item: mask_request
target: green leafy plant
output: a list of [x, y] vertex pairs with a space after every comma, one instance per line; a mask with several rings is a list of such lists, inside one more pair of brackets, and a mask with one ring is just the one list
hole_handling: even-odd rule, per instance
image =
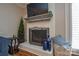
[[19, 41], [18, 39], [19, 43], [21, 43], [25, 41], [24, 38], [24, 26], [23, 17], [21, 17], [20, 24], [18, 30], [18, 34], [17, 35], [19, 39]]
[[53, 16], [52, 11], [48, 11], [49, 18], [50, 17], [52, 17]]

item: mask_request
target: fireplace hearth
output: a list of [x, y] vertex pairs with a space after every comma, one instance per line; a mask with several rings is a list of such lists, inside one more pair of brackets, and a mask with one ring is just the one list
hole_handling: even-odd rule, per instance
[[49, 28], [44, 28], [32, 27], [34, 28], [29, 28], [29, 43], [32, 44], [40, 46], [42, 46], [43, 39], [44, 41], [46, 39], [48, 34], [49, 34]]

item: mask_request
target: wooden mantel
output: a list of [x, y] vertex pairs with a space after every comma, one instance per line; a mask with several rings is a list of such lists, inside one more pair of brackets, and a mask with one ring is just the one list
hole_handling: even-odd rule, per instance
[[43, 21], [50, 20], [53, 15], [53, 14], [49, 12], [47, 13], [35, 16], [30, 17], [26, 18], [28, 17], [23, 18], [29, 22], [39, 21]]

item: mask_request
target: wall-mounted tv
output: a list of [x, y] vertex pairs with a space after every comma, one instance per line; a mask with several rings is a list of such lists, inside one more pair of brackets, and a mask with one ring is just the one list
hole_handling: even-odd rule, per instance
[[30, 17], [42, 14], [48, 13], [48, 3], [31, 3], [27, 5], [27, 13], [28, 17]]

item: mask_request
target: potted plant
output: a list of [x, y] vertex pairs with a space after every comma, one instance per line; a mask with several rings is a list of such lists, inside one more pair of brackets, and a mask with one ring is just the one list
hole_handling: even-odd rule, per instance
[[24, 26], [23, 17], [21, 17], [20, 22], [20, 24], [18, 30], [18, 35], [17, 33], [19, 43], [21, 43], [25, 41], [24, 38]]

